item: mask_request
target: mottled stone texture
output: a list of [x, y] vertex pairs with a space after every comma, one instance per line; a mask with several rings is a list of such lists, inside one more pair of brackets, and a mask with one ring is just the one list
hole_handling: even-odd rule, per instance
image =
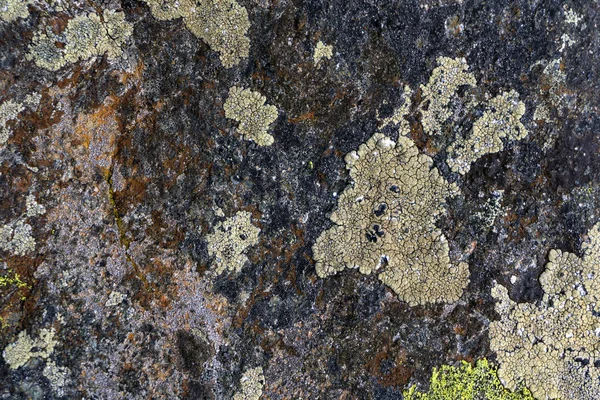
[[[544, 294], [539, 278], [547, 266], [551, 249], [582, 259], [588, 232], [600, 219], [600, 6], [597, 1], [341, 0], [197, 0], [174, 1], [109, 0], [28, 1], [0, 0], [0, 244], [0, 399], [232, 399], [236, 394], [269, 399], [402, 399], [403, 390], [427, 392], [434, 368], [487, 358], [494, 368], [503, 368], [490, 345], [490, 323], [503, 321], [490, 290], [496, 285], [506, 288], [505, 302], [542, 307]], [[342, 192], [353, 184], [343, 158], [378, 132], [396, 142], [410, 140], [441, 178], [458, 189], [437, 214], [434, 230], [447, 239], [449, 259], [468, 263], [469, 283], [456, 302], [410, 306], [376, 277], [350, 268], [322, 279], [317, 275], [312, 249], [320, 235], [334, 226], [330, 219]], [[469, 164], [458, 173], [447, 164], [461, 144], [477, 140], [478, 120], [491, 124], [503, 119], [489, 105], [508, 93], [515, 93], [516, 117], [528, 135], [507, 135], [489, 151], [460, 158]], [[270, 109], [266, 116], [246, 109], [273, 140], [260, 147], [224, 109], [232, 86], [250, 90]], [[219, 267], [208, 243], [239, 212], [253, 225], [237, 265]], [[427, 85], [441, 57], [465, 62], [472, 77], [449, 94], [433, 90]], [[441, 115], [434, 132], [424, 129], [423, 116]], [[167, 9], [162, 19], [156, 8], [178, 3], [189, 15]], [[332, 50], [315, 62], [321, 44]], [[430, 112], [431, 105], [443, 107], [442, 112]]]

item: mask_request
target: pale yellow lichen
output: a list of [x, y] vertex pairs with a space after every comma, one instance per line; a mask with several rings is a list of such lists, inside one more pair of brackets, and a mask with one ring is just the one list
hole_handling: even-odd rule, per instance
[[8, 121], [17, 119], [19, 113], [24, 110], [23, 105], [12, 100], [8, 100], [0, 104], [0, 146], [3, 146], [7, 141], [12, 133], [7, 124]]
[[219, 222], [215, 227], [215, 232], [207, 236], [209, 255], [215, 258], [216, 268], [217, 275], [221, 273], [226, 269], [230, 271], [239, 272], [248, 259], [245, 253], [248, 247], [252, 246], [258, 243], [258, 236], [261, 229], [251, 224], [251, 214], [246, 211], [239, 211], [234, 216], [227, 219], [223, 222]]
[[106, 54], [109, 59], [114, 59], [118, 57], [122, 54], [122, 48], [126, 41], [133, 31], [132, 27], [125, 19], [124, 13], [111, 10], [103, 10], [103, 22], [98, 15], [94, 13], [78, 16], [70, 20], [65, 31], [65, 36], [66, 42], [64, 56], [66, 61], [72, 63], [82, 60], [86, 60], [92, 57], [99, 56]]
[[313, 59], [314, 64], [317, 65], [322, 58], [330, 59], [332, 57], [333, 53], [333, 46], [331, 45], [326, 45], [321, 41], [319, 41], [316, 46], [314, 50]]
[[507, 289], [497, 284], [491, 294], [497, 299], [496, 310], [501, 316], [501, 320], [490, 323], [491, 349], [496, 352], [500, 365], [499, 376], [508, 389], [513, 389], [520, 383], [527, 385], [537, 399], [567, 399], [590, 400], [600, 398], [600, 316], [598, 312], [600, 305], [600, 223], [589, 231], [589, 242], [582, 245], [584, 254], [582, 258], [570, 253], [552, 250], [549, 255], [549, 262], [539, 279], [544, 293], [542, 301], [537, 305], [526, 303], [518, 304], [509, 299]]
[[127, 296], [127, 295], [116, 291], [112, 291], [109, 295], [109, 297], [106, 302], [105, 305], [107, 307], [117, 306], [123, 302]]
[[398, 126], [398, 129], [402, 132], [406, 132], [410, 130], [409, 122], [404, 118], [409, 114], [412, 104], [411, 97], [412, 91], [408, 85], [405, 85], [403, 91], [403, 102], [401, 106], [395, 109], [393, 115], [389, 117], [384, 119], [379, 126], [380, 130], [390, 125]]
[[153, 16], [160, 20], [170, 20], [182, 17], [187, 28], [196, 36], [205, 42], [215, 51], [219, 53], [222, 64], [228, 69], [249, 56], [250, 41], [247, 35], [250, 25], [246, 9], [234, 0], [144, 0], [150, 7]]
[[27, 209], [26, 214], [28, 217], [32, 217], [42, 215], [46, 212], [46, 210], [44, 206], [39, 204], [36, 200], [34, 195], [32, 194], [31, 194], [26, 197], [26, 205]]
[[66, 63], [62, 50], [56, 46], [58, 39], [54, 34], [51, 33], [37, 32], [33, 38], [26, 57], [29, 60], [33, 60], [37, 66], [52, 71], [60, 70]]
[[124, 13], [111, 10], [104, 10], [102, 17], [94, 13], [76, 16], [69, 21], [64, 32], [64, 50], [55, 45], [61, 38], [51, 33], [38, 32], [32, 41], [27, 58], [34, 61], [38, 66], [52, 71], [56, 71], [69, 63], [74, 63], [80, 60], [85, 60], [106, 54], [108, 59], [112, 60], [122, 56], [122, 49], [127, 39], [133, 33], [133, 27], [125, 19]]
[[53, 360], [48, 360], [44, 368], [42, 373], [45, 378], [48, 379], [53, 390], [57, 391], [60, 394], [62, 394], [62, 388], [66, 385], [68, 376], [68, 369], [65, 367], [57, 366]]
[[413, 305], [440, 302], [450, 302], [458, 300], [468, 282], [469, 271], [467, 263], [451, 264], [449, 257], [449, 246], [443, 234], [435, 224], [439, 216], [445, 212], [444, 204], [447, 197], [457, 194], [458, 188], [444, 180], [432, 165], [432, 159], [419, 151], [411, 140], [401, 134], [397, 143], [377, 132], [373, 137], [345, 157], [353, 184], [345, 189], [339, 198], [337, 207], [330, 218], [335, 225], [320, 236], [313, 247], [317, 274], [321, 277], [332, 275], [346, 268], [358, 268], [362, 274], [377, 273], [380, 280], [392, 288], [399, 298]]
[[552, 122], [555, 120], [553, 120], [547, 107], [543, 104], [539, 104], [536, 108], [534, 112], [533, 119], [535, 121]]
[[482, 117], [474, 123], [472, 131], [468, 137], [457, 139], [448, 149], [449, 154], [447, 162], [453, 171], [465, 175], [470, 169], [471, 164], [478, 159], [487, 154], [499, 152], [504, 149], [503, 139], [510, 141], [519, 140], [527, 136], [528, 131], [520, 121], [525, 112], [525, 104], [519, 100], [519, 94], [513, 90], [501, 94], [490, 100]]
[[27, 6], [30, 2], [30, 0], [0, 0], [0, 20], [7, 22], [12, 22], [20, 18], [27, 18], [29, 15], [28, 7]]
[[10, 344], [4, 349], [3, 354], [4, 359], [11, 369], [16, 369], [26, 364], [31, 359], [37, 357], [44, 359], [47, 359], [53, 352], [57, 342], [54, 338], [55, 332], [54, 328], [48, 329], [41, 329], [39, 337], [37, 340], [33, 340], [24, 330], [20, 332], [16, 341]]
[[274, 142], [274, 138], [268, 132], [270, 124], [276, 120], [278, 114], [276, 106], [271, 105], [265, 105], [266, 98], [258, 92], [233, 86], [229, 91], [228, 97], [224, 105], [225, 117], [239, 122], [238, 130], [246, 139], [254, 141], [260, 146], [269, 146]]
[[422, 118], [421, 123], [425, 132], [431, 135], [443, 133], [443, 125], [452, 115], [452, 110], [448, 107], [460, 86], [476, 86], [476, 80], [472, 73], [468, 72], [468, 66], [464, 58], [457, 58], [439, 57], [437, 60], [440, 65], [433, 70], [427, 85], [421, 85], [424, 107], [421, 108]]
[[15, 255], [22, 256], [29, 252], [34, 251], [36, 243], [32, 235], [32, 227], [27, 223], [19, 219], [18, 221], [4, 225], [0, 227], [0, 249], [10, 252]]
[[259, 400], [262, 394], [262, 389], [264, 385], [264, 380], [263, 371], [262, 367], [255, 367], [257, 368], [250, 369], [244, 372], [243, 376], [240, 380], [241, 390], [233, 396], [233, 400]]
[[31, 93], [26, 96], [23, 102], [26, 105], [32, 109], [36, 110], [38, 106], [42, 97], [42, 95], [38, 93]]

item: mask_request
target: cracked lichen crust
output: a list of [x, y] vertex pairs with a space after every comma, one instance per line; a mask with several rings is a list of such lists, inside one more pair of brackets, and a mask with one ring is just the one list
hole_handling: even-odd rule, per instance
[[447, 121], [452, 115], [452, 110], [448, 107], [460, 86], [476, 86], [476, 80], [472, 73], [468, 72], [468, 66], [464, 58], [457, 58], [439, 57], [437, 60], [440, 65], [433, 70], [427, 85], [421, 85], [423, 103], [427, 107], [421, 109], [423, 130], [429, 134], [441, 134], [443, 131], [443, 123]]
[[437, 218], [445, 212], [444, 204], [447, 197], [457, 194], [458, 188], [453, 184], [449, 184], [432, 165], [432, 159], [419, 151], [410, 139], [400, 134], [397, 144], [381, 133], [377, 133], [355, 151], [347, 154], [345, 160], [353, 182], [340, 196], [337, 207], [329, 219], [335, 224], [318, 238], [313, 248], [317, 274], [321, 277], [332, 275], [346, 268], [358, 268], [362, 274], [377, 273], [380, 280], [390, 287], [401, 299], [412, 305], [441, 302], [452, 302], [458, 300], [468, 282], [469, 272], [467, 263], [451, 264], [449, 257], [449, 247], [445, 237], [435, 225]]
[[3, 352], [3, 357], [5, 361], [11, 369], [16, 369], [27, 364], [31, 358], [38, 357], [46, 359], [51, 355], [57, 342], [54, 338], [55, 332], [54, 328], [48, 329], [41, 329], [39, 338], [35, 340], [30, 337], [26, 331], [21, 331], [18, 336], [17, 340], [6, 347]]
[[486, 358], [478, 361], [475, 366], [462, 360], [460, 367], [445, 365], [433, 370], [428, 392], [419, 392], [415, 385], [403, 393], [404, 400], [452, 400], [456, 399], [507, 400], [534, 400], [529, 390], [524, 388], [514, 392], [504, 388], [497, 375], [496, 369], [490, 366]]
[[154, 17], [160, 20], [169, 20], [182, 17], [187, 28], [197, 37], [204, 41], [215, 51], [219, 53], [222, 64], [227, 68], [237, 65], [242, 59], [248, 58], [250, 46], [250, 39], [246, 36], [250, 26], [247, 10], [234, 0], [144, 0], [149, 6]]
[[[34, 61], [39, 67], [54, 71], [58, 70], [67, 64], [106, 54], [109, 61], [122, 56], [124, 43], [132, 35], [133, 27], [125, 19], [124, 13], [111, 10], [103, 10], [102, 18], [94, 13], [76, 16], [69, 21], [66, 28], [61, 37], [49, 32], [38, 32], [32, 40], [27, 58]], [[64, 49], [59, 48], [56, 44], [58, 42], [65, 42]]]
[[496, 352], [500, 366], [498, 373], [504, 384], [511, 390], [523, 382], [537, 399], [567, 399], [590, 400], [600, 398], [600, 317], [597, 312], [600, 307], [600, 223], [589, 231], [589, 241], [582, 246], [584, 254], [581, 259], [574, 254], [552, 249], [549, 254], [549, 261], [539, 279], [545, 294], [538, 305], [528, 303], [518, 304], [510, 300], [507, 289], [497, 284], [492, 290], [492, 295], [497, 301], [496, 310], [502, 318], [490, 324], [491, 349]]
[[215, 232], [207, 236], [209, 256], [214, 257], [217, 266], [216, 271], [219, 274], [226, 270], [239, 272], [248, 259], [245, 253], [247, 248], [258, 243], [258, 236], [261, 229], [251, 224], [251, 214], [246, 211], [240, 211], [223, 222], [219, 222], [215, 227]]
[[471, 133], [467, 138], [458, 139], [448, 149], [449, 156], [447, 162], [452, 171], [465, 175], [470, 169], [470, 165], [475, 161], [485, 155], [502, 151], [504, 147], [503, 139], [511, 141], [519, 140], [527, 136], [528, 132], [520, 120], [525, 112], [525, 104], [519, 100], [519, 95], [515, 90], [503, 93], [490, 100], [482, 117], [475, 122]]
[[275, 121], [278, 115], [277, 109], [274, 105], [265, 105], [266, 98], [258, 92], [251, 91], [250, 89], [243, 89], [234, 85], [229, 91], [228, 97], [224, 105], [225, 117], [239, 122], [238, 130], [246, 139], [254, 141], [260, 146], [270, 146], [274, 141], [273, 136], [267, 133], [271, 123]]
[[262, 394], [262, 389], [264, 385], [264, 380], [263, 371], [262, 367], [257, 367], [245, 371], [241, 379], [240, 380], [241, 390], [233, 396], [233, 400], [259, 400]]

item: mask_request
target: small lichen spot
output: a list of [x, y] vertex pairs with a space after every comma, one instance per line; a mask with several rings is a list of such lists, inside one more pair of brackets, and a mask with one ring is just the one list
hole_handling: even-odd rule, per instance
[[225, 117], [239, 122], [238, 130], [246, 139], [254, 141], [260, 146], [268, 146], [274, 143], [274, 137], [268, 133], [269, 126], [277, 117], [278, 113], [276, 107], [272, 105], [265, 105], [266, 97], [249, 89], [244, 89], [234, 86], [229, 91], [228, 97], [224, 105]]
[[261, 229], [251, 224], [251, 214], [246, 211], [240, 211], [233, 216], [215, 226], [215, 232], [207, 236], [209, 255], [215, 258], [216, 268], [217, 274], [221, 274], [224, 270], [239, 272], [248, 259], [245, 253], [247, 248], [258, 243], [258, 236]]
[[326, 45], [321, 41], [319, 41], [316, 46], [314, 50], [313, 59], [315, 66], [319, 63], [322, 58], [330, 59], [332, 57], [333, 53], [333, 46], [331, 45]]
[[262, 367], [257, 367], [248, 370], [244, 373], [240, 381], [241, 390], [233, 396], [233, 400], [259, 400], [262, 394], [262, 389], [264, 385], [264, 380], [263, 371]]

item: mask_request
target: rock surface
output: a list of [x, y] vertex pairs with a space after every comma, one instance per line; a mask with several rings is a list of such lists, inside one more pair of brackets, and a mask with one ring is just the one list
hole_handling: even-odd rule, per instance
[[[428, 391], [432, 371], [484, 359], [502, 369], [491, 344], [489, 325], [502, 320], [492, 288], [503, 286], [503, 303], [547, 307], [540, 279], [554, 250], [582, 258], [591, 228], [600, 222], [600, 5], [597, 0], [564, 2], [427, 0], [390, 1], [362, 0], [100, 0], [0, 0], [0, 352], [0, 399], [232, 399], [401, 399], [409, 388]], [[345, 158], [376, 134], [412, 145], [457, 192], [436, 209], [433, 231], [443, 234], [445, 252], [453, 263], [468, 263], [469, 280], [457, 301], [406, 303], [375, 274], [362, 274], [350, 265], [322, 279], [316, 272], [313, 245], [334, 223], [330, 219], [344, 190], [354, 185]], [[460, 83], [447, 82], [453, 76], [433, 73], [444, 61], [462, 70]], [[248, 90], [229, 119], [226, 105], [233, 87]], [[225, 234], [235, 215], [244, 216], [244, 228]], [[599, 393], [600, 381], [586, 380], [585, 393]], [[504, 112], [494, 107], [508, 96], [514, 109]], [[600, 328], [600, 318], [594, 310], [585, 325]], [[511, 372], [510, 389], [527, 381]], [[600, 362], [587, 360], [586, 369], [600, 369]], [[414, 245], [393, 237], [404, 250]], [[236, 265], [219, 265], [232, 256]], [[398, 167], [390, 162], [380, 170]]]

